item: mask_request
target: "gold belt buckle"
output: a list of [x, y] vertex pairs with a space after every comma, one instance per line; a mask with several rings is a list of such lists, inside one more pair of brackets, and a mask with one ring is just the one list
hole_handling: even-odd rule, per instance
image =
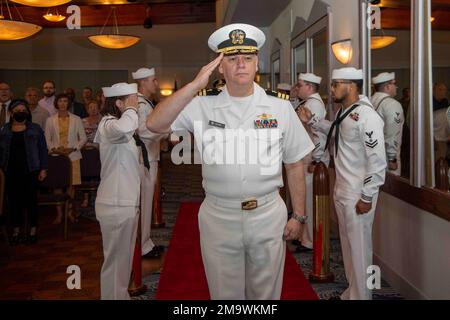
[[242, 210], [252, 210], [257, 208], [258, 207], [257, 203], [257, 199], [256, 198], [252, 198], [252, 199], [247, 200], [241, 203], [241, 206]]

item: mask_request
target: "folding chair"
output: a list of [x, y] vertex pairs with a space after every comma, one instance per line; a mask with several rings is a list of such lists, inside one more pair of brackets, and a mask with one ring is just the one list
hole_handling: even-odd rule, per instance
[[82, 182], [81, 185], [76, 185], [75, 188], [77, 191], [88, 192], [96, 192], [98, 188], [100, 181], [101, 164], [99, 150], [98, 148], [91, 146], [86, 146], [81, 149], [82, 157], [80, 161], [81, 178]]
[[49, 154], [48, 159], [48, 170], [47, 177], [39, 186], [53, 190], [56, 189], [62, 189], [66, 191], [61, 194], [45, 194], [39, 193], [37, 199], [38, 206], [64, 206], [64, 239], [67, 240], [67, 223], [70, 203], [72, 199], [70, 195], [72, 186], [72, 163], [68, 156], [57, 154]]

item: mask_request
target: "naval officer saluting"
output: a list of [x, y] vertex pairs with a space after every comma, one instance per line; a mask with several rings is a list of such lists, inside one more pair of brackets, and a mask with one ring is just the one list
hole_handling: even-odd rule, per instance
[[140, 176], [139, 153], [137, 145], [138, 137], [133, 138], [138, 125], [138, 107], [137, 88], [136, 84], [119, 83], [102, 89], [106, 99], [105, 104], [101, 111], [103, 117], [99, 124], [94, 142], [99, 144], [101, 167], [101, 181], [97, 193], [95, 205], [96, 216], [100, 224], [102, 236], [104, 259], [101, 272], [101, 300], [126, 300], [130, 299], [128, 288], [132, 265], [138, 222], [138, 212], [140, 189]]
[[[170, 97], [158, 104], [147, 120], [147, 125], [152, 132], [163, 132], [186, 130], [193, 132], [199, 148], [203, 148], [202, 176], [206, 197], [199, 210], [199, 224], [202, 256], [210, 293], [212, 299], [280, 299], [284, 267], [286, 245], [285, 240], [297, 239], [301, 224], [306, 221], [304, 207], [305, 189], [303, 165], [302, 159], [313, 150], [314, 146], [288, 100], [279, 99], [277, 93], [267, 92], [253, 81], [258, 68], [258, 52], [266, 40], [264, 33], [256, 27], [245, 24], [233, 24], [222, 27], [211, 35], [208, 42], [210, 48], [219, 54], [215, 60], [203, 67], [195, 79]], [[283, 184], [281, 172], [281, 160], [285, 163], [294, 211], [293, 217], [287, 221], [287, 209], [279, 194], [279, 189]], [[209, 77], [217, 67], [227, 82], [221, 91], [201, 89], [207, 86]], [[202, 96], [194, 97], [198, 90]]]

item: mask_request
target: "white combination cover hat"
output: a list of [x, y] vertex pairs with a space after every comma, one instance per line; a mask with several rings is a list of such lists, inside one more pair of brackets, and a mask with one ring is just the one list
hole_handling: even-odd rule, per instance
[[290, 91], [292, 87], [290, 84], [286, 83], [279, 83], [277, 86], [277, 90], [279, 90]]
[[333, 70], [332, 75], [332, 80], [363, 80], [364, 76], [363, 71], [360, 69], [356, 69], [352, 67], [348, 68], [342, 68]]
[[240, 53], [244, 54], [249, 53], [254, 53], [258, 52], [265, 42], [266, 38], [263, 32], [257, 27], [247, 24], [233, 24], [227, 25], [215, 31], [208, 39], [208, 47], [215, 52], [220, 53], [222, 52], [226, 55], [230, 55]]
[[144, 79], [151, 76], [155, 76], [155, 69], [153, 68], [141, 68], [136, 71], [137, 72], [132, 72], [132, 78], [135, 80]]
[[372, 79], [372, 83], [375, 84], [379, 84], [395, 80], [395, 74], [393, 71], [392, 73], [384, 72], [385, 73], [381, 73]]
[[107, 97], [117, 97], [124, 96], [137, 93], [137, 84], [135, 83], [130, 84], [126, 83], [119, 83], [115, 84], [110, 87], [104, 87], [102, 88], [104, 96]]
[[298, 77], [298, 80], [301, 80], [317, 84], [320, 84], [322, 80], [322, 78], [312, 73], [300, 73]]

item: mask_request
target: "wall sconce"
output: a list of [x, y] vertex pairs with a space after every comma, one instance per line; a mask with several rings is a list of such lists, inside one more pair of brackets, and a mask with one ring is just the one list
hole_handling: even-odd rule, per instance
[[161, 89], [160, 92], [161, 95], [165, 97], [172, 95], [173, 91], [172, 89]]
[[351, 39], [347, 39], [343, 40], [337, 41], [331, 44], [332, 48], [332, 50], [337, 60], [341, 62], [343, 64], [347, 64], [351, 61], [353, 53], [353, 51], [351, 43]]

